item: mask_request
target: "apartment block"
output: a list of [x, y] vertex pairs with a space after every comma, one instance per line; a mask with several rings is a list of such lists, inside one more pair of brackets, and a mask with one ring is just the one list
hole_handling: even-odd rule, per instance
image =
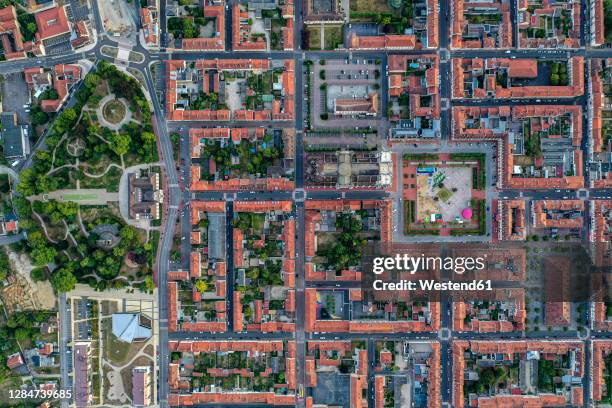
[[519, 44], [520, 48], [580, 48], [581, 17], [581, 1], [573, 0], [556, 1], [546, 0], [521, 0], [517, 2]]
[[[525, 303], [525, 293], [524, 289], [515, 288], [513, 289], [497, 289], [490, 293], [470, 293], [468, 301], [453, 301], [453, 330], [463, 332], [467, 331], [472, 332], [485, 333], [508, 332], [525, 330], [525, 320], [526, 316]], [[475, 300], [479, 298], [483, 300]]]
[[[305, 204], [305, 235], [306, 279], [317, 281], [343, 280], [358, 281], [362, 278], [361, 252], [365, 243], [370, 242], [390, 243], [392, 238], [392, 202], [387, 200], [339, 200], [308, 200]], [[342, 246], [350, 256], [340, 258], [334, 251], [339, 250]], [[324, 236], [328, 239], [328, 243], [323, 245], [318, 242]], [[356, 233], [361, 233], [361, 239], [357, 240], [352, 236]], [[338, 242], [340, 246], [334, 244]]]
[[[170, 406], [181, 406], [217, 403], [236, 404], [295, 405], [297, 381], [296, 376], [296, 345], [294, 341], [270, 340], [272, 341], [169, 341], [169, 350], [171, 354], [168, 380], [170, 391], [168, 402]], [[240, 384], [235, 381], [237, 376], [241, 379]]]
[[295, 330], [296, 303], [295, 280], [295, 235], [296, 221], [293, 214], [293, 203], [289, 201], [238, 201], [233, 204], [234, 213], [233, 228], [234, 280], [236, 285], [244, 290], [234, 291], [233, 300], [233, 313], [234, 331], [291, 332]]
[[580, 188], [584, 186], [582, 152], [580, 148], [582, 139], [582, 110], [580, 106], [525, 105], [521, 106], [475, 107], [453, 107], [453, 119], [452, 138], [458, 141], [476, 141], [481, 140], [497, 142], [498, 166], [498, 177], [504, 188]]
[[423, 407], [436, 408], [441, 407], [440, 382], [440, 343], [432, 341], [387, 341], [374, 341], [374, 368], [375, 374], [374, 378], [375, 406], [382, 408], [400, 401], [410, 401]]
[[295, 101], [294, 60], [240, 59], [208, 59], [195, 61], [173, 60], [166, 62], [167, 72], [166, 88], [167, 92], [167, 115], [169, 120], [176, 121], [188, 120], [193, 121], [236, 121], [240, 122], [267, 121], [285, 121], [294, 119]]
[[512, 26], [509, 0], [500, 0], [484, 3], [477, 1], [456, 0], [450, 3], [452, 7], [451, 14], [452, 18], [450, 30], [451, 30], [451, 48], [510, 48], [512, 45]]
[[277, 190], [292, 190], [294, 186], [293, 177], [294, 177], [295, 131], [291, 129], [256, 127], [258, 128], [190, 128], [189, 133], [192, 148], [191, 191], [224, 190], [243, 190], [247, 191], [260, 190], [272, 191]]
[[226, 219], [225, 201], [192, 201], [190, 206], [192, 227], [191, 237], [192, 251], [190, 255], [190, 267], [188, 271], [181, 270], [169, 271], [168, 276], [168, 326], [170, 332], [180, 331], [197, 332], [223, 332], [227, 330], [227, 298]]
[[574, 57], [567, 60], [556, 61], [532, 59], [490, 58], [472, 58], [452, 59], [453, 85], [453, 98], [472, 98], [476, 99], [487, 98], [503, 99], [508, 98], [571, 98], [584, 94], [584, 57]]
[[389, 119], [395, 124], [391, 128], [389, 134], [392, 141], [418, 142], [422, 141], [429, 142], [433, 139], [440, 137], [440, 125], [441, 103], [439, 92], [439, 57], [435, 55], [424, 55], [415, 56], [405, 55], [390, 55], [388, 59], [389, 71], [388, 89]]
[[[452, 403], [453, 407], [462, 408], [466, 406], [479, 407], [510, 406], [568, 406], [577, 407], [583, 405], [583, 396], [582, 379], [585, 369], [585, 360], [584, 343], [576, 341], [477, 341], [457, 340], [452, 343], [453, 367], [453, 390]], [[542, 377], [529, 375], [533, 372], [538, 372]], [[536, 380], [543, 377], [542, 381]], [[558, 378], [559, 382], [552, 379]]]

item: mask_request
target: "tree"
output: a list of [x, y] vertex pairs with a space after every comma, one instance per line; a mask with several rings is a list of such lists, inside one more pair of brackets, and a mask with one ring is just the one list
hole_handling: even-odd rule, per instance
[[151, 144], [151, 145], [156, 143], [156, 137], [154, 133], [150, 132], [142, 132], [141, 136], [140, 136], [143, 143], [143, 144], [148, 145], [146, 144]]
[[137, 232], [134, 226], [126, 226], [121, 229], [120, 234], [121, 238], [129, 243], [131, 243], [135, 240], [137, 236]]
[[130, 137], [126, 134], [118, 133], [114, 133], [111, 137], [109, 141], [111, 150], [113, 150], [117, 155], [121, 156], [125, 154], [129, 151], [130, 145]]
[[61, 215], [70, 220], [74, 219], [76, 217], [78, 210], [79, 206], [77, 203], [73, 202], [58, 202], [57, 205], [57, 209]]
[[47, 265], [52, 262], [57, 254], [57, 251], [52, 247], [42, 246], [32, 250], [31, 255], [32, 260], [34, 264], [38, 266], [42, 266]]
[[197, 280], [195, 284], [196, 289], [201, 293], [203, 293], [207, 291], [209, 286], [207, 282], [203, 280]]
[[76, 112], [73, 108], [67, 108], [58, 116], [55, 122], [55, 129], [59, 134], [63, 134], [73, 126], [78, 116]]
[[20, 327], [16, 329], [14, 334], [15, 340], [22, 342], [30, 338], [30, 332], [27, 328]]
[[100, 76], [94, 73], [89, 73], [85, 78], [84, 82], [86, 87], [91, 90], [95, 89], [100, 81], [101, 80]]
[[551, 85], [555, 85], [555, 86], [559, 84], [559, 75], [557, 74], [551, 74], [550, 79]]
[[31, 209], [30, 202], [24, 198], [22, 197], [14, 197], [13, 200], [13, 204], [14, 208], [17, 212], [21, 218], [28, 218], [31, 214]]
[[68, 269], [62, 268], [53, 274], [51, 281], [53, 287], [58, 293], [62, 293], [70, 291], [76, 286], [77, 280], [75, 276]]
[[483, 371], [480, 376], [480, 381], [481, 381], [490, 387], [494, 385], [496, 381], [496, 378], [494, 370], [492, 368], [488, 368], [484, 370]]
[[40, 281], [44, 281], [47, 279], [47, 275], [45, 271], [45, 268], [41, 267], [37, 268], [34, 268], [30, 273], [32, 280], [36, 282]]
[[4, 280], [8, 276], [9, 270], [9, 260], [7, 255], [5, 251], [4, 250], [0, 250], [0, 280]]
[[48, 114], [42, 111], [39, 111], [31, 114], [32, 118], [32, 123], [35, 127], [36, 126], [45, 124], [48, 120]]
[[34, 195], [36, 191], [35, 186], [36, 179], [37, 177], [33, 169], [27, 168], [22, 171], [20, 175], [20, 181], [17, 187], [17, 191], [24, 196], [29, 196]]
[[152, 277], [151, 276], [147, 276], [144, 282], [146, 291], [148, 291], [149, 292], [154, 290], [155, 288], [155, 284]]

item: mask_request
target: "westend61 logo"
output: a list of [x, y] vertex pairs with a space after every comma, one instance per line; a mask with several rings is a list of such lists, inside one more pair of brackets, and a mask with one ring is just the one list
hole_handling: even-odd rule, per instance
[[467, 271], [479, 271], [484, 269], [486, 256], [482, 257], [427, 257], [423, 254], [418, 257], [411, 256], [407, 254], [396, 254], [395, 257], [375, 257], [373, 260], [373, 270], [374, 274], [379, 275], [387, 271], [409, 272], [410, 274], [414, 274], [419, 271], [438, 270], [452, 271], [458, 274], [462, 274]]

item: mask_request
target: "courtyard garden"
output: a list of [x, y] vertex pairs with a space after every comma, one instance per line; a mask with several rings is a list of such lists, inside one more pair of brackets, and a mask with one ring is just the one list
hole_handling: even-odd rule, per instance
[[412, 27], [412, 21], [414, 17], [414, 6], [412, 0], [375, 0], [373, 1], [363, 0], [350, 1], [349, 17], [351, 22], [372, 22], [378, 24], [381, 32], [388, 34], [403, 34], [406, 29]]

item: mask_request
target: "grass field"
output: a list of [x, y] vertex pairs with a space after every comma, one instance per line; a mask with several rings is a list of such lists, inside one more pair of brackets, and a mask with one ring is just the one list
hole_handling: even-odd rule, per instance
[[64, 200], [71, 201], [93, 200], [94, 200], [98, 198], [98, 194], [65, 194], [62, 196]]
[[125, 116], [126, 112], [126, 107], [121, 101], [117, 100], [111, 100], [104, 105], [103, 110], [103, 114], [105, 119], [112, 124], [116, 124], [122, 121]]
[[453, 195], [452, 192], [447, 189], [443, 187], [443, 188], [440, 189], [437, 195], [437, 196], [441, 201], [446, 203], [451, 197]]
[[350, 0], [350, 12], [365, 13], [394, 13], [398, 11], [398, 10], [391, 8], [386, 0]]
[[320, 50], [321, 48], [321, 32], [320, 27], [315, 27], [307, 26], [306, 29], [308, 33], [308, 49], [313, 50]]
[[324, 35], [325, 47], [326, 50], [333, 50], [343, 43], [343, 26], [326, 26]]

